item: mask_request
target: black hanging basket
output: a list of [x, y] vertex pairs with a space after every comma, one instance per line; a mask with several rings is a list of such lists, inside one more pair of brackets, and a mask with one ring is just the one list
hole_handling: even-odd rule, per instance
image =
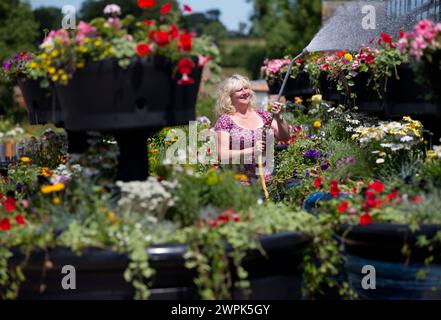
[[[409, 225], [387, 224], [374, 224], [366, 226], [356, 226], [349, 229], [343, 227], [338, 234], [343, 235], [345, 230], [351, 230], [342, 240], [345, 245], [347, 257], [347, 268], [349, 284], [358, 294], [360, 299], [402, 300], [413, 299], [441, 299], [441, 262], [440, 258], [441, 246], [435, 245], [430, 252], [427, 247], [418, 247], [417, 242], [418, 237], [423, 235], [430, 239], [434, 237], [441, 229], [441, 225], [422, 225], [418, 231], [411, 232]], [[366, 274], [362, 274], [362, 268], [367, 265], [375, 267], [376, 275], [376, 288], [369, 290], [362, 287], [362, 279]], [[431, 255], [435, 256], [434, 260], [428, 270], [428, 276], [424, 279], [418, 279], [417, 275], [420, 270], [424, 269], [424, 260]], [[402, 253], [402, 248], [406, 244], [410, 250], [410, 255], [405, 257]]]
[[[289, 77], [283, 94], [289, 101], [294, 100], [295, 97], [301, 97], [314, 95], [315, 91], [312, 86], [310, 81], [309, 74], [305, 71], [301, 71], [295, 78]], [[283, 83], [283, 78], [281, 81], [280, 79], [276, 81], [268, 84], [269, 90], [269, 94], [274, 95], [279, 93]]]
[[365, 72], [361, 72], [353, 79], [354, 85], [350, 90], [356, 94], [355, 106], [357, 106], [359, 111], [366, 112], [382, 117], [384, 113], [386, 103], [385, 98], [386, 93], [385, 90], [384, 85], [380, 84], [379, 92], [373, 89], [373, 81], [370, 77], [370, 74]]
[[[98, 249], [85, 249], [80, 257], [68, 249], [58, 247], [48, 251], [48, 256], [52, 264], [52, 268], [46, 270], [45, 278], [42, 279], [44, 260], [44, 252], [40, 251], [33, 253], [24, 272], [27, 279], [21, 286], [18, 299], [57, 300], [104, 300], [124, 300], [133, 299], [135, 293], [131, 284], [126, 282], [123, 275], [129, 262], [126, 256], [110, 250]], [[240, 289], [233, 288], [232, 295], [233, 299], [241, 299], [245, 298], [270, 300], [275, 299], [301, 299], [301, 281], [303, 254], [310, 242], [310, 237], [297, 233], [282, 233], [259, 238], [267, 256], [263, 256], [259, 251], [250, 251], [243, 260], [243, 267], [248, 271], [252, 291], [251, 296], [246, 297]], [[151, 300], [187, 300], [200, 299], [194, 282], [197, 272], [193, 269], [186, 269], [184, 255], [188, 249], [187, 245], [157, 245], [147, 249], [150, 266], [155, 269], [155, 273], [150, 282]], [[60, 272], [65, 265], [75, 266], [76, 272], [76, 290], [64, 290], [60, 284], [65, 275]], [[23, 257], [16, 253], [10, 263], [10, 267], [18, 264]], [[45, 285], [46, 291], [40, 293], [41, 284]], [[232, 268], [233, 281], [237, 280], [237, 276]], [[227, 246], [227, 252], [233, 248]]]
[[23, 94], [29, 113], [29, 121], [31, 125], [53, 123], [56, 125], [62, 126], [64, 117], [57, 97], [50, 88], [41, 88], [39, 80], [21, 78], [18, 82], [20, 88]]
[[65, 113], [66, 128], [72, 130], [116, 131], [121, 130], [144, 129], [157, 129], [165, 126], [185, 124], [195, 119], [195, 106], [201, 78], [202, 69], [195, 67], [191, 76], [195, 81], [193, 85], [178, 86], [178, 80], [179, 74], [173, 77], [173, 65], [170, 60], [160, 57], [153, 57], [145, 59], [134, 58], [126, 70], [120, 67], [116, 59], [109, 59], [101, 61], [88, 63], [85, 68], [77, 71], [67, 86], [56, 85], [56, 90], [59, 95], [61, 105]]
[[322, 95], [323, 100], [329, 101], [335, 103], [341, 104], [345, 104], [347, 99], [346, 99], [344, 95], [338, 91], [335, 82], [329, 79], [326, 73], [322, 72], [321, 73], [319, 77], [319, 84], [320, 92]]

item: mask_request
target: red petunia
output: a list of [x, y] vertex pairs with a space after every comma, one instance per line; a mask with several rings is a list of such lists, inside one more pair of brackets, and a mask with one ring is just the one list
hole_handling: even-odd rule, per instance
[[153, 20], [145, 19], [144, 22], [145, 25], [149, 27], [154, 25], [155, 23]]
[[294, 61], [297, 63], [302, 63], [303, 61], [303, 59], [299, 57], [300, 58], [298, 58]]
[[137, 54], [142, 57], [145, 56], [147, 56], [151, 51], [149, 47], [146, 43], [139, 43], [136, 48]]
[[184, 4], [183, 6], [184, 12], [191, 13], [193, 12], [192, 8], [188, 5]]
[[387, 44], [392, 48], [394, 47], [393, 43], [391, 42], [393, 41], [392, 37], [391, 37], [386, 33], [382, 33], [380, 36], [382, 41]]
[[25, 223], [25, 218], [21, 215], [17, 215], [15, 218], [16, 222], [20, 225], [24, 225]]
[[314, 182], [314, 187], [317, 188], [321, 187], [322, 185], [322, 177], [317, 177]]
[[349, 207], [349, 202], [347, 201], [343, 202], [338, 206], [338, 212], [342, 213], [346, 212]]
[[11, 224], [9, 219], [7, 218], [3, 218], [5, 219], [0, 220], [0, 230], [7, 231], [9, 231], [11, 227]]
[[387, 195], [386, 198], [387, 201], [391, 201], [397, 198], [399, 198], [399, 195], [398, 190], [394, 190], [394, 191]]
[[377, 193], [382, 193], [384, 190], [384, 184], [382, 182], [378, 181], [374, 181], [374, 182], [368, 185], [368, 188], [376, 192]]
[[153, 41], [155, 38], [156, 34], [156, 30], [153, 30], [149, 32], [148, 36], [149, 40]]
[[372, 192], [368, 190], [366, 192], [366, 196], [367, 198], [364, 203], [365, 210], [366, 209], [371, 209], [380, 207], [382, 205], [382, 201], [381, 200], [376, 198], [376, 195]]
[[184, 51], [191, 51], [192, 49], [192, 38], [190, 34], [186, 33], [182, 33], [179, 38], [180, 46], [180, 48]]
[[366, 212], [361, 216], [360, 217], [359, 221], [361, 225], [368, 225], [372, 223], [372, 219], [373, 220], [371, 215], [367, 212]]
[[170, 37], [169, 33], [164, 32], [160, 31], [157, 31], [155, 34], [156, 41], [159, 46], [167, 46], [170, 42]]
[[138, 6], [143, 9], [151, 8], [155, 6], [155, 0], [138, 0]]
[[160, 13], [164, 15], [164, 14], [168, 14], [171, 10], [172, 9], [172, 5], [171, 3], [167, 3], [163, 5], [160, 10]]
[[8, 197], [3, 203], [3, 207], [5, 208], [6, 212], [10, 212], [15, 210], [16, 206], [16, 201], [12, 197]]
[[27, 51], [25, 50], [21, 52], [20, 57], [23, 58], [27, 53]]
[[399, 35], [400, 39], [404, 37], [405, 36], [405, 32], [401, 31], [400, 30]]

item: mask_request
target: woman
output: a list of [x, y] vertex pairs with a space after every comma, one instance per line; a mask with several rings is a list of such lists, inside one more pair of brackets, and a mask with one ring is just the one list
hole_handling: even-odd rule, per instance
[[[287, 140], [290, 136], [290, 129], [288, 124], [283, 118], [281, 114], [283, 109], [281, 103], [272, 103], [272, 115], [268, 112], [257, 109], [255, 105], [255, 94], [251, 89], [251, 84], [248, 78], [238, 75], [233, 75], [225, 80], [221, 85], [219, 89], [216, 110], [219, 116], [215, 126], [217, 136], [218, 154], [223, 164], [228, 163], [238, 164], [237, 159], [242, 166], [237, 171], [247, 176], [249, 182], [252, 182], [259, 178], [257, 168], [257, 154], [265, 155], [265, 146], [266, 134], [273, 135], [281, 140]], [[264, 166], [264, 172], [265, 178], [267, 181], [273, 172]]]

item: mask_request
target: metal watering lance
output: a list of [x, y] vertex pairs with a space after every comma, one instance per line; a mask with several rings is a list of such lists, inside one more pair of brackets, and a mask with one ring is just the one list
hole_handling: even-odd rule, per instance
[[[291, 74], [292, 69], [293, 65], [297, 59], [304, 55], [308, 53], [308, 50], [305, 48], [301, 53], [292, 59], [289, 65], [288, 70], [286, 74], [283, 82], [279, 92], [277, 98], [276, 102], [280, 102], [280, 100], [282, 96], [286, 86], [288, 80]], [[266, 200], [269, 200], [269, 194], [267, 188], [263, 170], [263, 156], [261, 152], [258, 156], [258, 166], [259, 174], [262, 186], [262, 187]], [[274, 116], [272, 112], [271, 120], [268, 122], [264, 124], [263, 130], [263, 134], [265, 134], [265, 132], [271, 128], [271, 126]]]

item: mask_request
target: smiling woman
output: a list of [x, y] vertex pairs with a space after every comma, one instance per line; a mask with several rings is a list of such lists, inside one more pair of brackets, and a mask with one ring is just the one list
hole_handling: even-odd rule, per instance
[[[236, 74], [226, 79], [220, 86], [216, 108], [219, 118], [215, 126], [217, 134], [218, 152], [222, 164], [227, 164], [242, 165], [239, 171], [247, 176], [249, 181], [247, 183], [257, 180], [258, 176], [256, 156], [265, 153], [266, 149], [266, 144], [274, 136], [282, 140], [289, 138], [289, 126], [287, 122], [283, 120], [281, 113], [283, 108], [281, 104], [277, 103], [272, 104], [272, 114], [255, 108], [255, 93], [252, 91], [250, 81], [245, 77]], [[269, 180], [273, 169], [265, 164], [264, 173], [265, 179]], [[266, 152], [267, 158], [272, 155]], [[244, 161], [240, 160], [243, 156]]]

